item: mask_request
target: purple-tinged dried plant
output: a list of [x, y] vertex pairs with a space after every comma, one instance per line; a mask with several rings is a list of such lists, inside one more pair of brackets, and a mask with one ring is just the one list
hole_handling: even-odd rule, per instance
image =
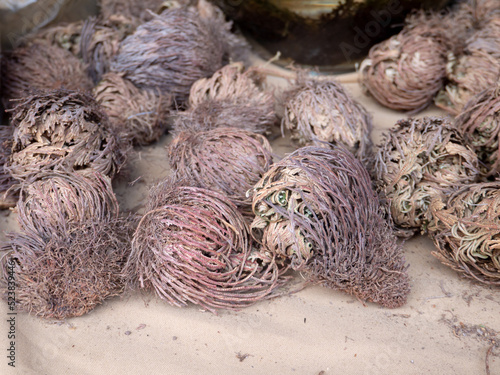
[[500, 181], [488, 183], [471, 184], [464, 186], [450, 196], [445, 203], [437, 204], [432, 206], [435, 223], [432, 233], [432, 237], [439, 251], [433, 253], [441, 262], [468, 277], [476, 280], [484, 284], [500, 286]]
[[111, 125], [123, 138], [128, 139], [139, 145], [146, 145], [156, 141], [163, 135], [169, 124], [169, 118], [172, 101], [169, 95], [157, 93], [151, 90], [137, 88], [129, 81], [116, 73], [107, 73], [103, 77], [100, 83], [94, 88], [93, 92], [97, 102], [100, 104], [104, 112], [108, 115]]
[[394, 128], [384, 134], [376, 156], [374, 171], [375, 177], [375, 183], [382, 197], [387, 200], [390, 212], [400, 236], [410, 236], [419, 230], [425, 232], [433, 219], [429, 207], [433, 199], [441, 199], [459, 186], [476, 182], [480, 175], [478, 158], [474, 152], [470, 149], [458, 130], [453, 125], [449, 119], [436, 117], [427, 117], [420, 119], [407, 119], [398, 121]]
[[214, 312], [218, 309], [236, 309], [250, 305], [260, 300], [274, 296], [275, 288], [283, 284], [280, 271], [271, 258], [264, 263], [260, 254], [252, 246], [247, 225], [235, 206], [221, 194], [210, 190], [192, 187], [187, 187], [168, 181], [154, 188], [147, 211], [139, 223], [132, 242], [132, 252], [125, 271], [128, 275], [132, 285], [138, 285], [142, 288], [154, 289], [159, 297], [180, 308], [190, 303], [198, 304], [203, 308]]
[[289, 155], [271, 167], [254, 189], [253, 206], [256, 217], [251, 227], [253, 234], [263, 245], [263, 251], [276, 257], [278, 263], [289, 263], [293, 269], [300, 270], [307, 280], [352, 294], [361, 300], [371, 301], [392, 308], [405, 304], [410, 288], [405, 262], [401, 248], [391, 230], [389, 223], [384, 219], [383, 212], [367, 171], [361, 163], [348, 151], [341, 147], [333, 149], [304, 147]]
[[251, 206], [253, 201], [246, 194], [261, 178], [271, 165], [273, 161], [272, 149], [266, 138], [262, 135], [236, 128], [217, 128], [210, 130], [195, 132], [186, 131], [178, 133], [168, 147], [168, 157], [170, 166], [174, 169], [177, 177], [191, 181], [196, 186], [222, 192], [239, 208], [244, 215], [253, 216]]

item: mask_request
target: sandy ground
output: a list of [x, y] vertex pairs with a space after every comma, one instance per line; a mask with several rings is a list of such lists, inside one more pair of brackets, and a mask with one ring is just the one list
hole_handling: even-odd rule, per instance
[[[62, 322], [51, 322], [24, 314], [16, 315], [16, 368], [9, 368], [6, 354], [9, 346], [6, 302], [0, 302], [0, 374], [168, 374], [466, 374], [486, 374], [487, 351], [500, 337], [500, 290], [483, 286], [462, 278], [431, 255], [434, 246], [428, 238], [419, 236], [404, 244], [412, 287], [408, 302], [404, 307], [392, 310], [373, 304], [364, 305], [350, 295], [317, 286], [308, 288], [296, 294], [262, 302], [238, 312], [222, 312], [218, 315], [200, 311], [195, 305], [181, 310], [153, 297], [146, 303], [143, 296], [135, 295], [110, 300], [87, 315]], [[169, 174], [164, 148], [171, 138], [167, 136], [153, 146], [140, 149], [130, 162], [130, 174], [114, 183], [123, 210], [142, 210], [149, 184]], [[380, 108], [369, 98], [363, 96], [356, 84], [348, 84], [348, 88], [373, 114], [376, 126], [372, 136], [377, 143], [382, 132], [405, 115]], [[4, 231], [16, 229], [15, 213], [0, 212], [0, 240], [5, 241]], [[488, 361], [491, 375], [500, 373], [500, 348], [491, 349]], [[285, 137], [273, 141], [274, 150], [281, 155], [293, 149]], [[440, 114], [439, 110], [432, 108], [419, 115]]]

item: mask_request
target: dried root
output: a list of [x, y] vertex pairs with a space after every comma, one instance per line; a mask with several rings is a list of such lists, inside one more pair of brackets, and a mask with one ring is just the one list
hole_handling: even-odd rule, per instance
[[126, 267], [126, 271], [132, 283], [143, 288], [154, 289], [159, 296], [173, 305], [181, 307], [191, 303], [197, 304], [208, 310], [241, 308], [272, 296], [275, 288], [284, 282], [278, 279], [280, 272], [273, 260], [269, 259], [264, 263], [259, 253], [252, 248], [247, 225], [235, 206], [222, 195], [213, 191], [191, 187], [184, 187], [167, 181], [154, 189], [146, 213], [140, 222], [133, 238], [131, 255]]
[[108, 116], [112, 126], [123, 138], [128, 139], [139, 145], [146, 145], [156, 141], [163, 135], [168, 126], [168, 121], [172, 102], [170, 96], [158, 94], [150, 90], [137, 88], [131, 82], [124, 78], [120, 74], [112, 73], [108, 73], [103, 76], [102, 80], [94, 89], [94, 95], [97, 101]]
[[303, 147], [272, 166], [259, 183], [254, 187], [253, 208], [256, 216], [251, 228], [254, 235], [263, 244], [263, 251], [274, 255], [279, 263], [290, 263], [292, 268], [300, 271], [308, 280], [350, 293], [362, 300], [372, 301], [387, 307], [397, 307], [404, 304], [410, 289], [403, 255], [397, 241], [383, 215], [378, 199], [371, 186], [371, 181], [367, 171], [353, 155], [343, 148], [329, 149], [310, 147]]
[[168, 150], [169, 163], [178, 178], [192, 180], [194, 185], [224, 193], [240, 210], [245, 215], [252, 216], [251, 197], [247, 197], [246, 193], [260, 180], [262, 176], [269, 168], [273, 161], [271, 146], [264, 136], [240, 129], [234, 128], [217, 128], [210, 130], [195, 132], [184, 131], [179, 133], [170, 144]]
[[445, 205], [433, 205], [433, 215], [436, 219], [432, 237], [439, 251], [433, 253], [441, 262], [468, 277], [488, 285], [500, 285], [500, 191], [500, 182], [493, 182], [467, 185], [463, 187], [450, 196]]
[[5, 167], [11, 157], [12, 141], [14, 130], [14, 126], [0, 126], [0, 209], [4, 209], [12, 207], [16, 204], [18, 198], [18, 194], [15, 181], [8, 172]]
[[460, 134], [449, 121], [443, 118], [426, 117], [422, 119], [400, 120], [393, 129], [384, 134], [376, 157], [375, 168], [375, 177], [377, 186], [383, 198], [387, 199], [391, 215], [402, 236], [411, 236], [418, 230], [425, 232], [433, 219], [432, 214], [429, 207], [433, 199], [441, 200], [460, 185], [476, 182], [479, 176], [479, 163], [476, 154], [468, 147]]

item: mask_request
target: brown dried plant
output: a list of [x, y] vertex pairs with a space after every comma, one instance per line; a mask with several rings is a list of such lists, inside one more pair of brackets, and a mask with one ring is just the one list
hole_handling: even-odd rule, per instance
[[272, 149], [267, 139], [262, 135], [236, 128], [218, 128], [209, 130], [194, 132], [187, 131], [181, 132], [173, 139], [168, 148], [168, 157], [170, 166], [175, 170], [177, 178], [192, 180], [194, 185], [224, 193], [240, 210], [246, 216], [253, 216], [251, 207], [252, 199], [245, 194], [261, 179], [264, 173], [268, 170], [273, 161]]
[[23, 39], [23, 44], [28, 45], [33, 43], [36, 44], [42, 44], [44, 43], [62, 48], [70, 52], [77, 57], [81, 56], [81, 49], [80, 42], [84, 21], [77, 21], [77, 22], [53, 25], [49, 27], [42, 28], [33, 34], [29, 34]]
[[299, 79], [297, 83], [284, 93], [282, 101], [285, 109], [281, 127], [291, 131], [291, 138], [300, 145], [312, 145], [322, 147], [341, 144], [345, 146], [359, 159], [365, 161], [370, 157], [372, 143], [370, 137], [373, 126], [371, 117], [363, 106], [354, 100], [342, 85], [335, 81], [320, 81]]
[[106, 175], [113, 176], [122, 163], [118, 139], [112, 131], [107, 118], [93, 98], [89, 95], [78, 92], [63, 90], [56, 90], [35, 94], [23, 99], [13, 111], [12, 116], [12, 122], [15, 128], [12, 153], [8, 166], [8, 170], [16, 179], [25, 180], [37, 175], [42, 171], [55, 170], [65, 170], [69, 171], [90, 168]]
[[262, 242], [264, 252], [274, 255], [279, 263], [290, 263], [292, 268], [301, 272], [307, 280], [352, 294], [361, 300], [371, 301], [391, 308], [403, 305], [410, 290], [405, 261], [399, 244], [383, 214], [368, 173], [362, 164], [348, 151], [341, 147], [332, 149], [304, 147], [289, 155], [271, 167], [254, 189], [253, 206], [256, 217], [251, 227], [254, 236]]
[[119, 74], [115, 73], [106, 73], [102, 78], [101, 82], [94, 88], [93, 92], [97, 102], [100, 104], [103, 110], [108, 116], [112, 126], [123, 138], [128, 139], [139, 145], [146, 145], [156, 141], [163, 135], [169, 124], [170, 109], [172, 104], [171, 97], [165, 94], [158, 94], [151, 90], [137, 88], [129, 81]]
[[14, 130], [14, 126], [0, 126], [0, 209], [4, 209], [15, 206], [17, 199], [17, 194], [16, 181], [11, 176], [5, 167], [10, 158], [12, 149], [12, 141]]
[[74, 56], [70, 52], [58, 47], [46, 44], [33, 44], [29, 46], [18, 48], [5, 56], [2, 60], [2, 77], [3, 103], [6, 108], [11, 108], [17, 104], [10, 101], [13, 99], [19, 99], [28, 95], [37, 90], [48, 90], [65, 89], [86, 91], [90, 91], [93, 85], [91, 79], [87, 74], [84, 65]]
[[147, 211], [139, 223], [132, 242], [132, 252], [125, 270], [132, 285], [155, 290], [158, 296], [173, 305], [181, 307], [191, 303], [198, 304], [203, 308], [214, 312], [218, 309], [232, 309], [245, 307], [263, 299], [272, 297], [275, 289], [284, 282], [279, 278], [280, 271], [272, 259], [267, 259], [265, 264], [261, 259], [262, 255], [253, 248], [249, 236], [248, 228], [243, 218], [234, 205], [221, 194], [210, 190], [183, 186], [168, 180], [153, 189]]
[[500, 171], [500, 145], [499, 141], [500, 133], [500, 83], [481, 92], [470, 99], [461, 113], [455, 120], [455, 127], [462, 133], [467, 144], [471, 146], [484, 166], [483, 173], [487, 176], [497, 175]]
[[133, 231], [133, 222], [129, 219], [120, 219], [116, 218], [109, 221], [90, 221], [71, 228], [53, 230], [50, 236], [46, 237], [33, 232], [11, 234], [9, 240], [1, 249], [3, 254], [0, 260], [4, 282], [2, 288], [5, 293], [5, 281], [8, 275], [7, 267], [12, 264], [16, 285], [16, 308], [44, 318], [61, 319], [82, 315], [92, 310], [107, 298], [120, 294], [123, 290], [125, 281], [122, 271], [130, 251], [130, 242]]
[[377, 152], [374, 171], [376, 185], [382, 196], [388, 203], [390, 213], [400, 236], [411, 236], [418, 230], [425, 232], [433, 219], [429, 206], [433, 199], [440, 199], [448, 194], [461, 185], [476, 182], [479, 177], [479, 164], [477, 156], [469, 147], [459, 132], [448, 119], [437, 117], [425, 117], [421, 119], [407, 119], [398, 121], [394, 128], [384, 134]]
[[152, 17], [148, 10], [155, 12], [161, 7], [165, 0], [144, 0], [140, 1], [132, 0], [99, 0], [100, 14], [105, 18], [115, 15], [122, 15], [139, 19], [143, 21], [148, 21]]
[[432, 206], [435, 223], [432, 237], [439, 251], [433, 253], [441, 262], [468, 277], [488, 285], [500, 285], [500, 182], [496, 181], [489, 183], [470, 184], [462, 187], [448, 198], [445, 204], [436, 204]]
[[454, 38], [450, 38], [449, 29], [452, 24], [442, 14], [431, 14], [419, 13], [408, 19], [406, 26], [399, 34], [387, 40], [372, 47], [367, 58], [362, 63], [360, 69], [360, 82], [365, 91], [375, 98], [379, 103], [391, 109], [417, 112], [431, 104], [434, 96], [444, 85], [448, 53], [452, 49]]
[[136, 31], [121, 43], [119, 52], [110, 66], [113, 71], [125, 73], [125, 77], [141, 88], [159, 89], [163, 93], [172, 94], [179, 103], [183, 104], [187, 101], [191, 85], [200, 78], [207, 77], [227, 63], [232, 50], [236, 48], [240, 42], [230, 31], [231, 24], [225, 22], [222, 12], [216, 8], [212, 17], [202, 18], [197, 10], [190, 8], [166, 9], [159, 15], [155, 15], [153, 19], [139, 26]]

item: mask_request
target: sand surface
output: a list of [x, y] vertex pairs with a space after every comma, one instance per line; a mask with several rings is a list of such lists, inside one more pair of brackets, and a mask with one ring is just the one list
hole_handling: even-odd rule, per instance
[[[20, 313], [16, 317], [16, 368], [9, 368], [6, 356], [8, 345], [7, 303], [0, 300], [0, 374], [78, 374], [302, 374], [486, 374], [486, 359], [488, 350], [500, 337], [500, 289], [482, 286], [461, 277], [431, 255], [434, 245], [427, 237], [419, 236], [403, 244], [413, 288], [405, 307], [391, 310], [369, 303], [365, 305], [347, 294], [317, 286], [308, 288], [295, 294], [260, 303], [237, 312], [221, 312], [217, 315], [201, 311], [195, 306], [181, 309], [173, 307], [153, 296], [147, 301], [139, 294], [109, 300], [87, 315], [61, 322], [53, 322]], [[142, 210], [149, 184], [169, 174], [164, 148], [171, 139], [166, 135], [158, 144], [137, 150], [130, 162], [130, 173], [114, 183], [123, 210]], [[378, 143], [382, 131], [392, 126], [403, 114], [384, 109], [363, 95], [355, 83], [346, 86], [373, 114], [376, 126], [372, 138]], [[16, 214], [3, 211], [0, 215], [0, 242], [5, 240], [4, 232], [16, 229]], [[495, 347], [488, 359], [490, 374], [500, 374], [500, 349]], [[276, 153], [282, 155], [293, 150], [287, 138], [276, 138], [272, 143]], [[418, 115], [441, 114], [439, 110], [432, 108]]]

